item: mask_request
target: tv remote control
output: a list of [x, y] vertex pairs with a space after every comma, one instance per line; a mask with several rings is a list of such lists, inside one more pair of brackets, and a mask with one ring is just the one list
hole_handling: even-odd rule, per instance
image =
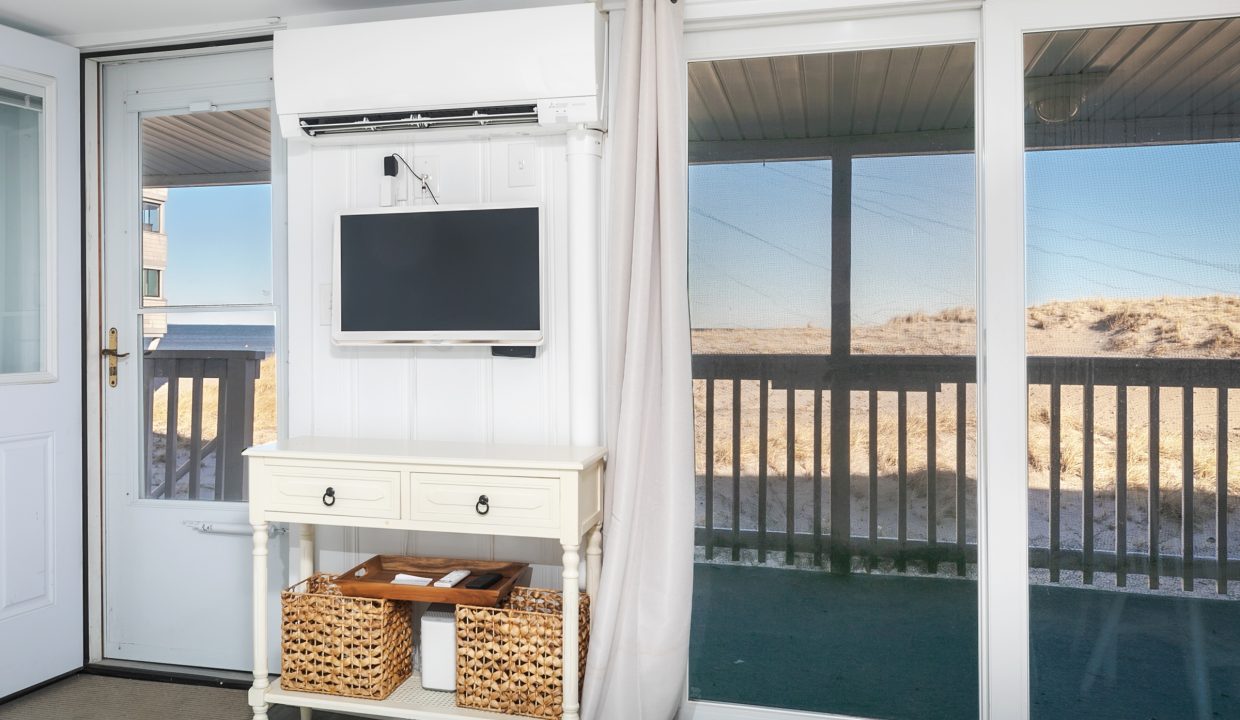
[[486, 573], [475, 578], [466, 584], [466, 588], [471, 589], [483, 589], [488, 588], [497, 583], [503, 577], [496, 573]]
[[458, 584], [470, 575], [469, 569], [454, 569], [433, 583], [435, 587], [445, 588], [449, 588]]

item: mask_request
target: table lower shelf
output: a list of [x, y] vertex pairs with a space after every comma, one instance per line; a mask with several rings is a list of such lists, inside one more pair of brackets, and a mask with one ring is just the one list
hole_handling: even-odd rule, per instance
[[344, 713], [423, 720], [512, 720], [512, 715], [500, 714], [455, 706], [455, 693], [426, 690], [421, 687], [420, 675], [415, 673], [384, 700], [376, 700], [344, 697], [333, 695], [285, 690], [279, 687], [279, 678], [273, 677], [265, 695], [267, 703], [311, 708]]

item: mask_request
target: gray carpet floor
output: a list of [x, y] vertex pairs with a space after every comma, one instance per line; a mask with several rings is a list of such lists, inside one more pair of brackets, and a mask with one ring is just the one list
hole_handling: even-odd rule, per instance
[[[4, 704], [0, 704], [0, 720], [245, 720], [251, 717], [245, 691], [229, 689], [127, 679], [81, 674], [66, 679]], [[299, 713], [296, 708], [273, 706], [269, 714], [270, 720], [297, 720]], [[345, 716], [323, 712], [315, 712], [314, 720], [352, 720]]]

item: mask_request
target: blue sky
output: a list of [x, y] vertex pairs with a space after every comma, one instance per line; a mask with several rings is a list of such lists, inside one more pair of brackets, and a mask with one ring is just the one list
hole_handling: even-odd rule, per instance
[[[1240, 293], [1240, 142], [1196, 145], [1036, 152], [1027, 154], [1027, 293], [1031, 304], [1091, 297], [1136, 297]], [[810, 161], [693, 166], [690, 170], [689, 253], [693, 322], [700, 327], [830, 326], [830, 161]], [[854, 159], [853, 258], [853, 323], [877, 323], [899, 314], [973, 304], [975, 289], [975, 180], [972, 154]], [[270, 185], [170, 189], [164, 216], [170, 251], [164, 289], [171, 304], [268, 303], [271, 294]], [[266, 322], [270, 315], [195, 317], [198, 322]]]
[[1032, 303], [1080, 297], [1145, 297], [1163, 295], [1198, 295], [1240, 292], [1240, 143], [1042, 152], [1027, 155], [1027, 201], [1028, 289]]
[[[271, 186], [264, 184], [169, 189], [164, 218], [164, 227], [169, 239], [168, 266], [164, 282], [165, 294], [170, 305], [226, 304], [258, 304], [271, 302], [272, 281], [271, 232]], [[230, 313], [220, 316], [176, 317], [172, 322], [270, 322], [269, 312], [259, 316]]]
[[[1090, 297], [1139, 297], [1240, 292], [1240, 143], [1037, 152], [1027, 154], [1027, 292], [1030, 304]], [[830, 326], [830, 161], [696, 165], [690, 169], [690, 281], [693, 322], [698, 327]], [[972, 154], [854, 159], [853, 256], [853, 323], [880, 323], [895, 315], [973, 304], [975, 291], [976, 184]]]

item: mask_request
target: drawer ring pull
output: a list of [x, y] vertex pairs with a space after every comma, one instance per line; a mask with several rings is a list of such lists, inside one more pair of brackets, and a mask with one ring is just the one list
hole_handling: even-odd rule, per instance
[[330, 507], [335, 504], [336, 500], [334, 488], [328, 487], [322, 497], [322, 501], [324, 505]]
[[476, 512], [480, 515], [486, 515], [489, 511], [489, 498], [485, 495], [480, 495], [475, 507]]

